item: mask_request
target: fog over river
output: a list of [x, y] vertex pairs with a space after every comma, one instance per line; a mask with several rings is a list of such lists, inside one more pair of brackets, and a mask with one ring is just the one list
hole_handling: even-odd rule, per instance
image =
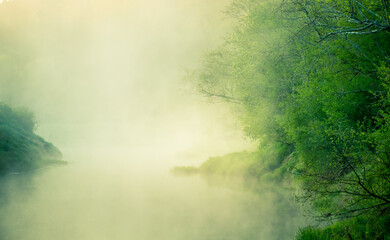
[[175, 177], [168, 170], [177, 165], [199, 165], [209, 157], [252, 148], [257, 144], [244, 139], [238, 123], [223, 104], [210, 104], [202, 97], [194, 93], [184, 78], [187, 69], [196, 68], [204, 52], [218, 45], [231, 24], [223, 12], [230, 3], [226, 0], [209, 1], [203, 0], [122, 0], [104, 1], [72, 0], [68, 1], [36, 0], [12, 0], [2, 7], [1, 24], [15, 40], [13, 51], [25, 65], [18, 81], [2, 82], [1, 100], [13, 106], [27, 107], [35, 113], [39, 124], [37, 134], [56, 145], [62, 152], [67, 165], [50, 167], [27, 173], [12, 173], [2, 178], [0, 185], [0, 239], [23, 240], [126, 240], [201, 240], [288, 239], [294, 236], [298, 224], [295, 211], [285, 206], [291, 199], [291, 195], [264, 190], [261, 194], [242, 189], [210, 184], [199, 176]]
[[8, 176], [7, 181], [3, 180], [2, 191], [1, 208], [2, 217], [0, 223], [1, 239], [24, 239], [29, 240], [64, 239], [136, 239], [140, 240], [153, 239], [200, 239], [285, 239], [294, 235], [296, 224], [294, 217], [295, 212], [288, 208], [278, 209], [280, 203], [289, 199], [282, 199], [276, 194], [266, 191], [259, 195], [244, 191], [230, 189], [225, 187], [209, 185], [198, 177], [188, 177], [180, 178], [170, 175], [168, 171], [158, 170], [151, 170], [146, 162], [156, 163], [173, 157], [165, 154], [151, 153], [149, 149], [122, 155], [109, 155], [101, 154], [100, 157], [86, 154], [68, 166], [46, 169], [30, 174]]

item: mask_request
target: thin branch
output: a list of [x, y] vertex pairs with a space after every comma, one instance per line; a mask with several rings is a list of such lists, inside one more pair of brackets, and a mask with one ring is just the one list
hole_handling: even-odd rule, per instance
[[214, 93], [204, 90], [206, 89], [201, 89], [200, 92], [206, 96], [209, 97], [214, 97], [224, 99], [226, 101], [233, 103], [241, 104], [241, 100], [237, 98], [221, 94]]

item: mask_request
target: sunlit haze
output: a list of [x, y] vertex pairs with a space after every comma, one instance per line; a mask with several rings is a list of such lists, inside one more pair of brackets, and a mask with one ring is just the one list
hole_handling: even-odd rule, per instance
[[[291, 201], [291, 195], [272, 192], [265, 187], [261, 196], [243, 189], [239, 190], [208, 183], [199, 176], [186, 178], [174, 177], [169, 171], [176, 166], [199, 166], [210, 157], [229, 153], [256, 149], [256, 142], [244, 136], [239, 120], [231, 114], [231, 108], [223, 102], [214, 103], [197, 93], [186, 79], [187, 72], [197, 68], [206, 52], [217, 47], [231, 28], [231, 23], [224, 12], [230, 4], [229, 0], [28, 0], [0, 1], [0, 46], [0, 55], [2, 75], [0, 93], [0, 101], [16, 108], [27, 108], [35, 114], [38, 125], [36, 133], [56, 146], [62, 153], [65, 165], [43, 168], [27, 173], [13, 172], [2, 180], [0, 208], [0, 229], [5, 239], [20, 240], [77, 239], [84, 240], [126, 239], [139, 240], [153, 239], [180, 240], [255, 239], [273, 239], [294, 234], [297, 222], [293, 221], [283, 222], [283, 218], [292, 218], [295, 213], [271, 207], [275, 201]], [[276, 230], [275, 225], [285, 224], [284, 231]]]

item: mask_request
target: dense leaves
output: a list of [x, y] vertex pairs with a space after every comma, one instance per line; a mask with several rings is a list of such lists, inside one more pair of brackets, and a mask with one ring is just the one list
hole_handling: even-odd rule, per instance
[[33, 114], [25, 109], [15, 110], [4, 104], [0, 103], [0, 176], [11, 171], [18, 171], [27, 170], [45, 165], [49, 163], [62, 163], [60, 151], [53, 145], [35, 134], [34, 135], [34, 130], [36, 123]]
[[[389, 1], [323, 0], [291, 0], [277, 1], [243, 0], [234, 2], [228, 12], [237, 19], [237, 26], [220, 48], [206, 55], [204, 63], [192, 79], [199, 91], [216, 99], [224, 99], [234, 103], [235, 108], [247, 134], [260, 142], [258, 158], [280, 159], [270, 172], [274, 173], [285, 168], [284, 176], [291, 174], [301, 183], [302, 189], [299, 199], [311, 204], [319, 220], [343, 219], [360, 216], [378, 216], [387, 215], [390, 204], [390, 97], [389, 93], [390, 75], [390, 50]], [[263, 149], [282, 149], [269, 154]], [[258, 175], [266, 174], [260, 171]]]

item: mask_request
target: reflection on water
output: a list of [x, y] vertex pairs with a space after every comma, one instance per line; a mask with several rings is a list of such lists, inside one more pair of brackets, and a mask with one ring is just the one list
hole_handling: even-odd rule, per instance
[[40, 170], [33, 173], [8, 175], [1, 182], [1, 198], [0, 239], [25, 240], [67, 239], [92, 239], [96, 240], [119, 239], [145, 240], [150, 239], [188, 240], [265, 239], [288, 239], [293, 236], [297, 226], [295, 214], [287, 203], [290, 199], [281, 199], [275, 194], [268, 192], [261, 194], [253, 194], [247, 191], [233, 190], [225, 187], [209, 185], [197, 176], [180, 178], [170, 175], [166, 168], [158, 167], [159, 162], [171, 156], [157, 156], [153, 154], [139, 154], [118, 155], [107, 155], [91, 154], [87, 160], [88, 154], [83, 155], [82, 159], [75, 159], [75, 163], [64, 166]]

